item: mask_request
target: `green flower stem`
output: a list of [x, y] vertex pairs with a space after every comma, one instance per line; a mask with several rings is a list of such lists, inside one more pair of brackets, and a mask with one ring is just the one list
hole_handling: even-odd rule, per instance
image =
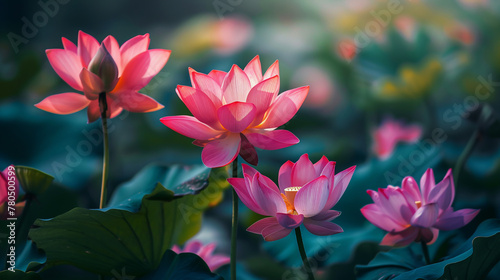
[[425, 241], [421, 241], [421, 245], [424, 257], [427, 265], [431, 264], [430, 259], [429, 253], [427, 245]]
[[[231, 243], [230, 264], [230, 268], [231, 280], [236, 280], [236, 263], [237, 241], [237, 233], [238, 211], [238, 198], [237, 194], [232, 187], [232, 197], [233, 203], [232, 212], [233, 210], [232, 217], [232, 222]], [[236, 157], [232, 164], [232, 176], [233, 178], [238, 176], [238, 157]]]
[[106, 206], [107, 186], [108, 171], [109, 163], [109, 145], [108, 141], [107, 120], [107, 113], [108, 107], [106, 98], [106, 94], [107, 93], [103, 92], [99, 94], [99, 103], [101, 114], [102, 126], [104, 142], [103, 145], [104, 150], [103, 153], [103, 166], [102, 179], [101, 188], [100, 201], [99, 208], [101, 209]]
[[464, 167], [467, 160], [471, 154], [476, 145], [479, 141], [480, 137], [480, 132], [478, 127], [473, 133], [468, 142], [465, 148], [457, 161], [457, 162], [454, 168], [455, 188], [457, 188], [458, 183], [460, 174]]
[[300, 227], [296, 227], [298, 228], [295, 228], [295, 233], [297, 241], [298, 247], [304, 266], [305, 269], [308, 275], [309, 280], [314, 280], [314, 276], [310, 265], [305, 251], [301, 234]]

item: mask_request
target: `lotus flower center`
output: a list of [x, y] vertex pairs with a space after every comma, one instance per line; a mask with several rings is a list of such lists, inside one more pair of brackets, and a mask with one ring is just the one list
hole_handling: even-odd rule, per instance
[[295, 186], [293, 187], [291, 187], [285, 188], [285, 194], [281, 194], [284, 201], [286, 205], [288, 214], [292, 214], [296, 215], [298, 214], [294, 207], [294, 201], [296, 194], [301, 188], [302, 187]]
[[417, 207], [418, 210], [422, 205], [422, 202], [420, 201], [415, 201], [415, 203]]

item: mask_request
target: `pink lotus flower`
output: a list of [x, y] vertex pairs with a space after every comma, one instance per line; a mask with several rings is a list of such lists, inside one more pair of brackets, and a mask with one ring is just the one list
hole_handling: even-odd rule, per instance
[[189, 69], [193, 87], [178, 85], [177, 94], [194, 116], [171, 116], [162, 118], [161, 122], [175, 131], [188, 137], [196, 139], [194, 144], [204, 147], [202, 154], [202, 159], [205, 165], [212, 168], [228, 165], [240, 154], [247, 162], [257, 165], [257, 156], [254, 146], [262, 149], [271, 150], [284, 148], [299, 143], [298, 138], [289, 131], [275, 129], [290, 120], [301, 106], [309, 90], [308, 86], [293, 89], [278, 95], [280, 82], [278, 61], [271, 65], [263, 76], [259, 58], [257, 55], [243, 70], [234, 64], [228, 73], [222, 71], [214, 70], [207, 75]]
[[373, 136], [374, 141], [373, 150], [378, 157], [382, 159], [387, 159], [392, 154], [395, 147], [398, 142], [403, 142], [412, 143], [417, 141], [421, 136], [422, 132], [422, 128], [417, 125], [404, 126], [399, 122], [389, 119], [388, 119], [377, 129], [374, 131]]
[[105, 92], [108, 106], [107, 117], [112, 118], [120, 114], [123, 109], [133, 112], [148, 112], [160, 110], [163, 106], [151, 98], [138, 92], [164, 67], [170, 55], [170, 50], [154, 49], [148, 50], [150, 40], [148, 34], [136, 36], [127, 41], [120, 47], [113, 36], [107, 36], [101, 44], [92, 36], [80, 31], [78, 37], [78, 47], [63, 36], [62, 41], [64, 49], [50, 49], [46, 51], [50, 63], [58, 75], [75, 90], [84, 92], [84, 94], [69, 92], [49, 96], [34, 106], [40, 109], [57, 114], [70, 114], [88, 107], [88, 123], [92, 122], [100, 118], [99, 94]]
[[172, 246], [172, 250], [177, 253], [192, 253], [196, 254], [204, 260], [207, 264], [212, 272], [216, 270], [220, 267], [231, 262], [229, 256], [213, 254], [216, 244], [212, 243], [205, 245], [198, 241], [191, 241], [186, 243], [186, 244], [182, 250], [176, 245]]
[[315, 165], [310, 161], [306, 153], [295, 163], [288, 161], [279, 170], [279, 189], [272, 180], [243, 163], [244, 178], [228, 178], [229, 182], [233, 187], [244, 204], [253, 211], [264, 216], [272, 216], [260, 220], [249, 227], [247, 231], [262, 235], [266, 241], [272, 241], [280, 239], [288, 235], [292, 230], [303, 224], [307, 230], [316, 235], [330, 235], [343, 232], [342, 228], [330, 221], [339, 216], [340, 212], [331, 209], [338, 201], [343, 194], [354, 172], [355, 166], [348, 168], [334, 176], [335, 162], [329, 161], [324, 155]]
[[[21, 214], [24, 208], [25, 201], [20, 202], [16, 203], [18, 197], [19, 191], [19, 183], [15, 173], [15, 169], [13, 165], [12, 165], [0, 172], [0, 219], [5, 220], [8, 218], [17, 217]], [[9, 215], [11, 211], [15, 215]], [[12, 209], [16, 209], [13, 212]]]
[[367, 191], [375, 203], [364, 206], [361, 210], [362, 214], [374, 225], [388, 232], [383, 239], [380, 244], [390, 246], [406, 246], [414, 241], [418, 242], [422, 241], [431, 244], [437, 239], [440, 230], [453, 230], [462, 227], [468, 223], [478, 214], [479, 210], [471, 209], [464, 209], [456, 211], [451, 207], [455, 192], [451, 168], [447, 173], [442, 181], [436, 185], [432, 169], [428, 169], [420, 181], [420, 189], [413, 177], [404, 177], [402, 184], [402, 188], [389, 186], [385, 189], [380, 189], [376, 192], [371, 190]]

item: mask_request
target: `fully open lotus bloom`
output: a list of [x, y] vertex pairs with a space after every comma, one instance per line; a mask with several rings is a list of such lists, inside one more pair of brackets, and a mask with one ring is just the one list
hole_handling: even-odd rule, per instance
[[233, 187], [244, 204], [253, 211], [264, 216], [271, 216], [260, 220], [249, 227], [247, 231], [262, 235], [266, 241], [272, 241], [280, 239], [286, 236], [294, 229], [303, 224], [307, 230], [316, 235], [330, 235], [343, 232], [341, 227], [330, 221], [339, 216], [340, 212], [331, 209], [340, 199], [347, 187], [355, 170], [354, 166], [334, 175], [335, 167], [335, 162], [329, 161], [324, 155], [315, 165], [310, 161], [306, 153], [295, 163], [288, 161], [279, 170], [279, 187], [270, 179], [249, 166], [243, 164], [244, 178], [228, 178], [229, 182]]
[[240, 154], [247, 162], [257, 165], [257, 155], [254, 147], [269, 150], [280, 149], [299, 143], [298, 138], [289, 131], [275, 129], [290, 120], [301, 106], [309, 90], [309, 86], [292, 89], [278, 95], [280, 83], [278, 61], [271, 65], [262, 76], [260, 59], [257, 55], [243, 70], [235, 64], [228, 73], [222, 71], [214, 70], [207, 75], [195, 71], [190, 68], [192, 87], [178, 85], [177, 94], [194, 116], [171, 116], [162, 118], [161, 122], [178, 133], [197, 140], [193, 143], [203, 147], [202, 158], [205, 165], [212, 168], [228, 165]]
[[64, 49], [50, 49], [46, 51], [49, 62], [59, 76], [74, 89], [83, 93], [68, 92], [49, 96], [34, 106], [43, 110], [57, 114], [70, 114], [88, 107], [88, 123], [92, 122], [100, 118], [99, 94], [105, 92], [107, 103], [107, 118], [112, 118], [120, 114], [123, 109], [133, 112], [148, 112], [160, 110], [163, 106], [153, 99], [138, 92], [164, 67], [170, 55], [170, 50], [156, 49], [147, 50], [150, 42], [149, 34], [141, 35], [132, 38], [120, 46], [113, 36], [106, 37], [101, 44], [92, 36], [80, 31], [78, 37], [78, 46], [63, 37], [62, 41]]
[[215, 249], [216, 245], [215, 243], [210, 243], [204, 246], [201, 242], [193, 240], [194, 241], [187, 242], [183, 249], [181, 249], [176, 245], [172, 246], [172, 250], [177, 253], [192, 253], [196, 254], [204, 260], [207, 264], [212, 272], [216, 270], [220, 267], [226, 264], [230, 263], [230, 259], [228, 256], [217, 254], [212, 254]]
[[421, 136], [422, 132], [422, 128], [417, 125], [412, 125], [406, 126], [394, 120], [388, 119], [378, 128], [373, 132], [373, 141], [374, 139], [373, 149], [374, 153], [381, 159], [387, 159], [392, 154], [394, 149], [398, 142], [405, 142], [409, 143], [416, 142]]
[[[4, 220], [8, 218], [17, 217], [21, 214], [24, 208], [25, 201], [15, 203], [18, 197], [19, 191], [19, 183], [16, 176], [12, 165], [8, 167], [1, 172], [0, 173], [0, 219]], [[10, 215], [8, 212], [15, 208], [14, 215]], [[11, 208], [7, 208], [10, 206]]]
[[390, 246], [406, 246], [414, 241], [419, 242], [423, 241], [431, 245], [437, 238], [440, 230], [453, 230], [462, 227], [468, 223], [478, 214], [479, 210], [471, 209], [463, 209], [456, 211], [451, 207], [455, 192], [451, 168], [447, 173], [442, 181], [436, 185], [432, 169], [428, 169], [420, 180], [420, 189], [414, 177], [404, 177], [401, 188], [389, 186], [385, 189], [380, 189], [376, 192], [371, 190], [367, 191], [375, 203], [364, 206], [361, 210], [362, 214], [374, 225], [388, 232], [380, 244]]

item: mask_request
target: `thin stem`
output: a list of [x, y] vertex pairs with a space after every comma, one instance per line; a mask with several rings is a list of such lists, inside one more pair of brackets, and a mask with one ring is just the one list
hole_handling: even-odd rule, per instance
[[304, 265], [304, 267], [308, 275], [309, 280], [314, 280], [314, 276], [305, 251], [301, 234], [300, 227], [296, 227], [295, 230], [296, 237], [299, 251]]
[[460, 174], [464, 167], [467, 160], [471, 154], [474, 148], [479, 141], [480, 137], [480, 133], [478, 128], [473, 133], [468, 142], [465, 148], [457, 161], [457, 162], [454, 169], [455, 187], [456, 189], [458, 184]]
[[[232, 280], [236, 280], [236, 261], [237, 239], [237, 233], [238, 211], [238, 198], [237, 194], [232, 187], [232, 197], [233, 203], [232, 212], [233, 210], [232, 219], [231, 245], [230, 262], [230, 272]], [[238, 176], [238, 158], [236, 157], [232, 164], [232, 176], [233, 178]]]
[[429, 253], [427, 245], [425, 241], [421, 241], [421, 245], [424, 257], [427, 265], [431, 264], [430, 259]]
[[100, 202], [99, 207], [100, 209], [104, 208], [106, 204], [107, 188], [108, 169], [109, 165], [109, 146], [108, 142], [107, 119], [107, 113], [108, 107], [106, 98], [106, 94], [107, 93], [103, 92], [99, 94], [99, 103], [101, 114], [102, 126], [104, 142], [103, 145], [103, 163], [102, 180], [101, 187]]

